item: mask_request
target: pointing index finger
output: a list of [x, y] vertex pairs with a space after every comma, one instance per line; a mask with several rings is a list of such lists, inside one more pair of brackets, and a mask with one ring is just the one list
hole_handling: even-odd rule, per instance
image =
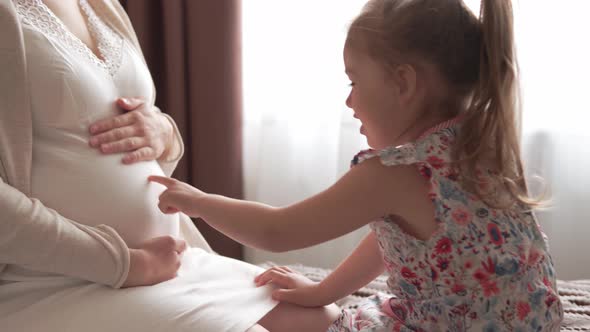
[[148, 177], [148, 181], [153, 182], [155, 182], [163, 185], [167, 187], [168, 188], [175, 184], [175, 180], [171, 178], [168, 177], [158, 176], [153, 175]]

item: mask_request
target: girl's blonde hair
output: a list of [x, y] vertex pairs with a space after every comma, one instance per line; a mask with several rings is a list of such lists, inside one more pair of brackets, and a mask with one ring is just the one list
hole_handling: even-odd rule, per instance
[[[520, 111], [517, 75], [518, 69], [515, 53], [512, 4], [510, 0], [482, 0], [478, 19], [461, 0], [369, 0], [361, 13], [351, 24], [347, 42], [364, 48], [371, 56], [385, 64], [394, 65], [400, 61], [417, 66], [426, 62], [434, 66], [444, 84], [431, 89], [441, 111], [453, 115], [461, 114], [463, 121], [453, 152], [453, 158], [461, 172], [461, 181], [469, 191], [476, 194], [490, 204], [498, 206], [509, 206], [516, 201], [531, 207], [538, 203], [529, 198], [522, 165], [519, 138]], [[511, 194], [509, 200], [499, 200], [499, 191]]]

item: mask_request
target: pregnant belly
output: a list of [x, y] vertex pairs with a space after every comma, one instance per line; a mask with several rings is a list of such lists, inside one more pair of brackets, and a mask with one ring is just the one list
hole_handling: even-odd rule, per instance
[[135, 247], [143, 241], [158, 236], [167, 235], [178, 236], [179, 223], [177, 214], [165, 215], [157, 208], [158, 198], [165, 188], [161, 185], [147, 182], [148, 175], [164, 175], [157, 162], [142, 162], [131, 165], [121, 164], [122, 155], [103, 155], [91, 148], [85, 143], [64, 145], [37, 140], [33, 150], [32, 189], [33, 196], [65, 217], [80, 223], [92, 226], [102, 224], [108, 225], [117, 230], [129, 247]]

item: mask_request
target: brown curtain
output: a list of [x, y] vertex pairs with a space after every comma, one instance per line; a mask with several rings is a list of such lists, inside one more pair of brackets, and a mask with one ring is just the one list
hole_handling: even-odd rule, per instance
[[[156, 105], [175, 119], [182, 134], [186, 150], [174, 176], [206, 192], [242, 199], [242, 149], [241, 116], [242, 109], [241, 66], [241, 0], [122, 0], [139, 38], [157, 89]], [[243, 254], [241, 245], [224, 236], [198, 219], [197, 226], [214, 250], [223, 255], [241, 259]]]

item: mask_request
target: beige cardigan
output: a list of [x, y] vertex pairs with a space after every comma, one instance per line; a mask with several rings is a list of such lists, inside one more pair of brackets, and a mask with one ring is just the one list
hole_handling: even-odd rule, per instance
[[[105, 225], [90, 227], [65, 218], [55, 211], [44, 206], [42, 202], [29, 197], [31, 189], [32, 136], [32, 119], [29, 100], [23, 37], [21, 27], [12, 0], [0, 0], [0, 274], [9, 263], [38, 271], [71, 276], [119, 288], [127, 278], [129, 267], [129, 254], [127, 246], [114, 229]], [[117, 0], [88, 0], [104, 21], [126, 38], [142, 54], [135, 33], [127, 16]], [[181, 233], [190, 245], [211, 250], [188, 216], [181, 214]], [[166, 175], [170, 176], [182, 154], [182, 147], [180, 154], [171, 161], [159, 162]], [[175, 128], [177, 140], [182, 144], [178, 129], [171, 118], [166, 115]]]

